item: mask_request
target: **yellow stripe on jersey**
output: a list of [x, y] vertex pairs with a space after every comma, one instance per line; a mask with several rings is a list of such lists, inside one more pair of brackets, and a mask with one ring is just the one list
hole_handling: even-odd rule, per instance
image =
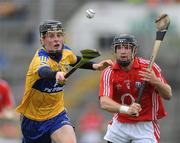
[[26, 77], [25, 88], [23, 99], [21, 103], [17, 108], [16, 110], [20, 113], [29, 118], [33, 120], [41, 121], [49, 119], [57, 115], [62, 111], [64, 110], [64, 98], [63, 100], [64, 92], [64, 85], [59, 83], [57, 84], [55, 79], [52, 79], [40, 78], [38, 74], [38, 69], [43, 66], [48, 66], [54, 71], [60, 71], [67, 72], [67, 65], [76, 63], [77, 59], [75, 54], [66, 46], [64, 46], [61, 59], [59, 62], [57, 62], [50, 58], [47, 52], [42, 48], [38, 49], [34, 57], [33, 58], [28, 70]]

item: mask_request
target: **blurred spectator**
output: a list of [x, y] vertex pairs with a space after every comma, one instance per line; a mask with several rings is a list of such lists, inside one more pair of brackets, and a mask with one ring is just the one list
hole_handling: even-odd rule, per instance
[[11, 20], [15, 19], [20, 20], [26, 18], [26, 17], [28, 13], [27, 4], [27, 0], [5, 0], [7, 1], [0, 2], [0, 20]]
[[82, 143], [102, 143], [102, 133], [103, 121], [104, 117], [98, 109], [95, 104], [90, 104], [87, 109], [85, 113], [81, 116], [78, 122], [79, 122], [79, 128], [81, 136], [79, 142]]
[[147, 3], [151, 6], [157, 6], [159, 4], [171, 4], [175, 1], [173, 0], [147, 0]]

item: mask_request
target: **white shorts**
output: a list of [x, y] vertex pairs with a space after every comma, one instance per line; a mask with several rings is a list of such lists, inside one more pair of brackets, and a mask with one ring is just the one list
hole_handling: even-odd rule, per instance
[[104, 138], [105, 140], [110, 141], [113, 143], [158, 143], [159, 141], [159, 133], [160, 135], [159, 129], [159, 125], [153, 121], [154, 122], [148, 122], [130, 123], [121, 123], [116, 120], [114, 120], [113, 123], [108, 125], [106, 134]]

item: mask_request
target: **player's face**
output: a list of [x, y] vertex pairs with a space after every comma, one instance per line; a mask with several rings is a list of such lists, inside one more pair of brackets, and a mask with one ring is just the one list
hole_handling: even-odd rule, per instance
[[54, 52], [61, 51], [63, 47], [64, 41], [64, 34], [62, 32], [50, 31], [52, 32], [47, 32], [45, 35], [44, 39], [43, 40], [43, 45], [47, 51], [48, 52]]
[[134, 45], [128, 44], [121, 44], [114, 46], [116, 47], [116, 51], [115, 56], [116, 54], [116, 59], [119, 61], [132, 61], [132, 54], [133, 50], [132, 52], [133, 46]]

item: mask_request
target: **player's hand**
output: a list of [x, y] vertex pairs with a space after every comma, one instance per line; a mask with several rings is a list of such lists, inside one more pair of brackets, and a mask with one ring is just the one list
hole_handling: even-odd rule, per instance
[[1, 111], [0, 115], [0, 119], [3, 120], [3, 119], [6, 120], [14, 120], [18, 121], [19, 119], [19, 114], [16, 114], [18, 113], [14, 110], [16, 109], [10, 108], [6, 107], [8, 108], [3, 109], [3, 111]]
[[150, 70], [146, 68], [145, 69], [144, 67], [142, 71], [139, 71], [139, 75], [141, 76], [141, 80], [149, 82], [149, 83], [154, 85], [155, 83], [159, 82], [159, 80], [155, 74], [153, 70]]
[[141, 105], [137, 103], [134, 103], [130, 105], [129, 108], [128, 112], [127, 113], [128, 115], [136, 117], [139, 116], [139, 112], [142, 110]]
[[109, 60], [104, 60], [98, 63], [94, 64], [93, 65], [93, 69], [98, 70], [102, 70], [109, 66], [112, 66], [113, 64], [112, 60], [108, 59]]
[[66, 80], [65, 77], [65, 73], [63, 72], [58, 71], [56, 74], [56, 82], [62, 84], [64, 84]]

